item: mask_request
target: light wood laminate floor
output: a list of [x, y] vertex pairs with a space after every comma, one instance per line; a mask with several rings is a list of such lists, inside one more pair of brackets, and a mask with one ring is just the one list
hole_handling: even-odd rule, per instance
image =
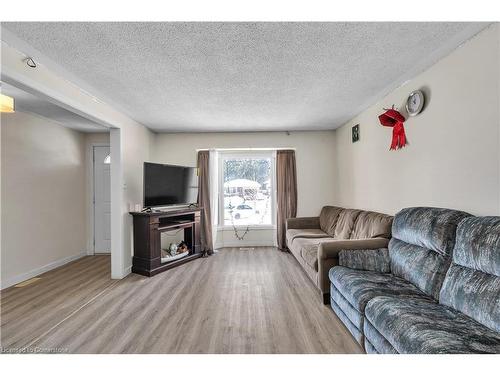
[[321, 303], [319, 294], [293, 257], [272, 248], [259, 248], [251, 249], [227, 248], [208, 258], [198, 259], [150, 278], [132, 274], [122, 280], [110, 280], [110, 261], [108, 256], [86, 257], [42, 275], [41, 280], [21, 288], [9, 288], [1, 292], [1, 343], [3, 349], [28, 348], [39, 350], [58, 350], [71, 353], [362, 353], [360, 348], [330, 308]]

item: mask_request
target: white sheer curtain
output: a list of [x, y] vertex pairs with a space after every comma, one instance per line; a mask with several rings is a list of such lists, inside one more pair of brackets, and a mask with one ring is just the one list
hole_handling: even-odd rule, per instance
[[210, 199], [212, 227], [212, 237], [214, 250], [215, 252], [217, 241], [218, 218], [219, 198], [219, 193], [218, 189], [219, 179], [218, 173], [219, 169], [218, 160], [219, 155], [217, 150], [211, 149], [209, 151], [209, 155], [210, 191]]

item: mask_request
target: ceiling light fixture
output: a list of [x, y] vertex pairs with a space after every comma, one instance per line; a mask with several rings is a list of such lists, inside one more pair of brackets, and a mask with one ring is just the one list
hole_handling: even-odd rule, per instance
[[13, 113], [15, 112], [14, 107], [14, 98], [11, 97], [0, 93], [0, 112], [3, 113]]

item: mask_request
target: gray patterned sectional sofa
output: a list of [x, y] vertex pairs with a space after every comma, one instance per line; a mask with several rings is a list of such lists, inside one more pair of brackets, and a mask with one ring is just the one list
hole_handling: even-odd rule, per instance
[[330, 270], [332, 308], [367, 353], [500, 353], [500, 217], [474, 217], [464, 212], [445, 209], [420, 207], [403, 209], [395, 216], [392, 229], [392, 238], [387, 248], [372, 250], [357, 250], [341, 251], [339, 255], [339, 265]]
[[381, 213], [330, 206], [323, 206], [319, 217], [311, 217], [291, 218], [287, 220], [286, 242], [289, 249], [309, 277], [319, 289], [323, 296], [323, 303], [330, 304], [330, 282], [328, 276], [329, 269], [338, 264], [339, 251], [346, 249], [376, 249], [382, 247], [386, 247], [389, 242], [393, 217]]

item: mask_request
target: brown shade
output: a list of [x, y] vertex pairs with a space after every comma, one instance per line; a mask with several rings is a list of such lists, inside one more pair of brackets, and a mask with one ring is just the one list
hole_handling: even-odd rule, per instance
[[276, 165], [277, 195], [277, 239], [278, 247], [282, 250], [286, 250], [286, 220], [289, 218], [295, 218], [297, 213], [297, 184], [296, 169], [295, 152], [292, 150], [277, 150]]
[[210, 179], [209, 170], [209, 151], [199, 151], [197, 163], [199, 183], [198, 198], [198, 203], [200, 207], [203, 207], [201, 218], [201, 242], [202, 250], [205, 254], [209, 255], [213, 254], [212, 226], [211, 215], [210, 188], [209, 183]]

